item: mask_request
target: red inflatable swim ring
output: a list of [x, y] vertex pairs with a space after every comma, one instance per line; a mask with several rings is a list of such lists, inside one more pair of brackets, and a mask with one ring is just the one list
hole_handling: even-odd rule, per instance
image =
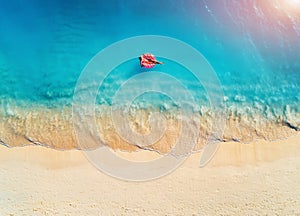
[[153, 54], [147, 53], [146, 54], [142, 54], [139, 58], [141, 67], [150, 68], [154, 67], [157, 64], [163, 64], [163, 62], [158, 62]]

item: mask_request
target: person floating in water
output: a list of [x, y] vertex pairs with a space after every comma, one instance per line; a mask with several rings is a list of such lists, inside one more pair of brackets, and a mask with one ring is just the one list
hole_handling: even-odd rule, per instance
[[154, 67], [156, 64], [165, 64], [162, 62], [160, 62], [156, 60], [155, 56], [149, 53], [145, 53], [147, 54], [142, 54], [139, 58], [140, 62], [140, 65], [141, 67], [150, 68]]

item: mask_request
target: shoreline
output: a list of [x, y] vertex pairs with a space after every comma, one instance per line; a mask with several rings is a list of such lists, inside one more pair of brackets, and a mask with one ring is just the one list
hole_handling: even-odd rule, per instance
[[[77, 149], [92, 149], [98, 146], [91, 145], [82, 147], [78, 142], [74, 125], [78, 125], [79, 128], [83, 126], [87, 128], [91, 125], [81, 125], [80, 121], [75, 121], [72, 116], [72, 109], [70, 107], [62, 109], [50, 109], [42, 108], [30, 110], [22, 109], [12, 109], [7, 117], [0, 112], [0, 143], [7, 146], [13, 147], [31, 145], [40, 145], [56, 149], [64, 150]], [[261, 116], [244, 116], [231, 114], [226, 117], [225, 130], [222, 137], [213, 137], [225, 142], [236, 141], [243, 143], [250, 143], [262, 139], [270, 141], [280, 140], [292, 137], [298, 134], [299, 122], [288, 123], [281, 119], [265, 119]], [[140, 149], [140, 146], [131, 145], [126, 139], [118, 134], [116, 127], [120, 128], [124, 127], [120, 121], [114, 122], [110, 113], [110, 108], [105, 106], [100, 108], [102, 112], [97, 111], [95, 122], [96, 132], [100, 134], [102, 141], [101, 145], [109, 145], [112, 149], [132, 152]], [[163, 154], [167, 152], [171, 149], [181, 133], [180, 129], [182, 125], [187, 123], [181, 121], [180, 117], [175, 114], [165, 111], [160, 113], [165, 115], [166, 130], [160, 137], [161, 129], [159, 121], [155, 120], [159, 126], [151, 136], [160, 138], [154, 140], [148, 147]], [[193, 113], [191, 117], [195, 122], [199, 122], [199, 127], [197, 143], [194, 149], [197, 153], [204, 146], [212, 129], [221, 131], [223, 126], [219, 126], [212, 115], [207, 109], [201, 116], [199, 113]], [[127, 118], [126, 127], [135, 132], [145, 135], [152, 132], [150, 125], [152, 111], [146, 110], [135, 110], [134, 112], [126, 115], [121, 114], [118, 118]], [[121, 113], [121, 110], [114, 110], [114, 113]], [[187, 138], [192, 135], [186, 134]], [[189, 122], [188, 126], [193, 126]], [[86, 133], [92, 132], [87, 130]]]
[[[300, 157], [300, 133], [295, 134], [297, 135], [282, 140], [270, 141], [260, 139], [246, 144], [232, 141], [221, 142], [217, 151], [212, 160], [208, 163], [208, 167], [215, 166], [234, 166], [255, 165], [266, 162], [272, 162], [283, 158], [292, 157]], [[45, 165], [45, 167], [50, 168], [62, 166], [70, 167], [73, 165], [78, 165], [81, 163], [89, 163], [81, 150], [74, 149], [68, 150], [62, 150], [36, 145], [17, 147], [7, 147], [0, 144], [0, 162], [19, 161], [34, 163]], [[160, 154], [154, 151], [142, 150], [130, 152], [119, 150], [113, 150], [114, 153], [119, 156], [129, 160], [138, 161], [152, 160], [164, 156]], [[196, 158], [200, 159], [203, 150], [199, 150], [198, 152], [194, 152], [187, 160], [190, 158]]]

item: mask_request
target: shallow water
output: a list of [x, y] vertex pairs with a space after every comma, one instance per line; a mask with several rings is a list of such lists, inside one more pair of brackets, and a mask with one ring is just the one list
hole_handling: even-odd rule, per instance
[[[138, 35], [163, 35], [181, 40], [197, 49], [209, 62], [218, 76], [224, 92], [223, 102], [226, 104], [227, 126], [228, 133], [224, 135], [224, 140], [235, 140], [248, 141], [258, 138], [274, 139], [289, 136], [300, 129], [300, 6], [287, 1], [226, 1], [222, 2], [182, 0], [178, 1], [90, 1], [86, 3], [82, 1], [53, 1], [49, 3], [37, 1], [14, 1], [1, 3], [0, 14], [0, 103], [1, 127], [3, 128], [0, 140], [7, 145], [12, 146], [33, 143], [27, 140], [39, 140], [33, 144], [42, 144], [61, 148], [65, 145], [76, 147], [74, 139], [65, 140], [66, 134], [73, 133], [70, 107], [72, 106], [74, 89], [81, 72], [93, 56], [109, 45], [119, 40]], [[161, 56], [165, 64], [154, 68], [177, 78], [187, 88], [194, 99], [194, 112], [204, 118], [209, 118], [209, 100], [204, 89], [184, 67]], [[111, 106], [113, 97], [120, 86], [131, 77], [146, 71], [140, 68], [137, 57], [116, 67], [101, 85], [95, 104], [100, 105]], [[176, 106], [168, 97], [152, 94], [137, 98], [134, 104], [135, 109], [159, 109], [164, 112]], [[269, 127], [272, 135], [261, 135], [265, 129]], [[63, 131], [64, 125], [70, 125], [65, 135], [59, 135]], [[62, 137], [54, 141], [50, 138], [54, 134]], [[51, 122], [52, 127], [44, 130], [46, 122]], [[135, 94], [139, 89], [133, 89], [131, 94]], [[168, 88], [168, 81], [164, 85]], [[178, 90], [177, 94], [184, 94]]]

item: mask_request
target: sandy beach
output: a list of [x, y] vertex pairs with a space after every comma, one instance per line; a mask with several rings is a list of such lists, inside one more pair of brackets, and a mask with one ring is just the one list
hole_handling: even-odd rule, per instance
[[123, 216], [278, 216], [300, 216], [300, 0], [235, 0], [219, 1], [197, 0], [75, 1], [1, 1], [0, 8], [0, 216], [54, 215], [79, 216], [110, 215]]
[[[201, 152], [194, 154], [179, 168], [169, 175], [156, 180], [137, 183], [121, 181], [103, 174], [90, 164], [82, 153], [77, 150], [60, 151], [38, 146], [32, 146], [8, 148], [0, 145], [0, 215], [300, 215], [300, 133], [285, 140], [270, 142], [262, 140], [245, 144], [234, 142], [226, 142], [222, 143], [217, 153], [209, 165], [203, 168], [198, 167]], [[150, 158], [157, 153], [144, 151], [132, 153], [118, 153], [135, 160]]]

